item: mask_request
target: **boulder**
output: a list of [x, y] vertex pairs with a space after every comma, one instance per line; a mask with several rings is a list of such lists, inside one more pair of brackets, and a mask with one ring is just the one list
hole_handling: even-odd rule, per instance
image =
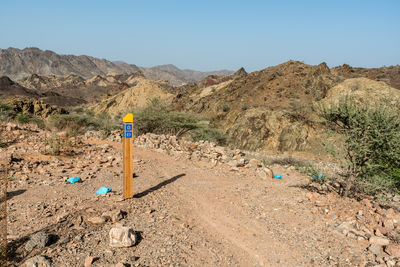
[[26, 267], [51, 267], [51, 264], [49, 260], [44, 257], [40, 255], [38, 255], [36, 256], [31, 258], [26, 261], [23, 266]]
[[135, 233], [130, 227], [119, 226], [112, 228], [109, 233], [110, 245], [112, 247], [120, 247], [118, 248], [125, 247], [129, 247], [135, 245], [137, 241], [137, 238]]
[[31, 236], [29, 240], [25, 245], [25, 250], [29, 252], [33, 250], [35, 248], [43, 248], [47, 246], [50, 242], [50, 236], [48, 233], [44, 232], [37, 232]]

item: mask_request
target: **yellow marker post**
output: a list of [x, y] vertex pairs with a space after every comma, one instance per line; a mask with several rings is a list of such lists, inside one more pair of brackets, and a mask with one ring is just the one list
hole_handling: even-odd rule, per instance
[[133, 114], [129, 113], [123, 118], [123, 195], [124, 199], [133, 198], [133, 155], [132, 151], [133, 143]]

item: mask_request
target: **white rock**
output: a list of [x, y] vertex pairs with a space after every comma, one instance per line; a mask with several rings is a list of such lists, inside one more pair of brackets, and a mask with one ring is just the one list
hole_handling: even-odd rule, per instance
[[115, 227], [110, 230], [109, 234], [110, 242], [110, 246], [113, 247], [128, 247], [132, 246], [136, 244], [137, 240], [136, 236], [133, 230], [129, 227], [125, 227], [119, 226], [120, 227]]

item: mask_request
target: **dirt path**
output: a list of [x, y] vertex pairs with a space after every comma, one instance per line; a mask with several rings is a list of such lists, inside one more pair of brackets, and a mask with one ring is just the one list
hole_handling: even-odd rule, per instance
[[[275, 166], [273, 171], [282, 175], [284, 179], [262, 180], [254, 171], [247, 169], [231, 172], [229, 166], [195, 162], [140, 148], [134, 148], [135, 174], [134, 185], [135, 199], [120, 202], [122, 186], [121, 169], [119, 162], [101, 167], [94, 175], [90, 175], [95, 165], [89, 155], [105, 158], [110, 157], [120, 158], [120, 144], [108, 143], [107, 149], [100, 154], [90, 151], [95, 147], [105, 147], [103, 143], [89, 145], [87, 152], [70, 160], [61, 160], [67, 164], [83, 166], [76, 169], [50, 168], [53, 177], [41, 176], [29, 183], [15, 181], [15, 186], [9, 189], [10, 194], [17, 192], [9, 201], [9, 235], [12, 239], [14, 263], [20, 262], [38, 253], [51, 258], [54, 266], [81, 266], [85, 258], [90, 255], [97, 257], [92, 266], [113, 266], [117, 261], [139, 266], [325, 266], [339, 263], [343, 266], [358, 265], [367, 244], [346, 238], [334, 229], [338, 218], [330, 208], [330, 201], [338, 201], [328, 196], [321, 196], [322, 205], [318, 207], [306, 198], [307, 191], [301, 188], [309, 179], [294, 171]], [[125, 210], [129, 216], [122, 222], [140, 233], [140, 242], [133, 248], [115, 249], [108, 247], [108, 232], [114, 223], [108, 222], [100, 227], [84, 223], [80, 226], [76, 222], [80, 215], [84, 221], [91, 216], [100, 216], [104, 211]], [[50, 247], [28, 253], [23, 250], [23, 244], [32, 233], [44, 230], [57, 234], [60, 240]], [[64, 182], [65, 178], [73, 175], [78, 171], [89, 174], [83, 175], [83, 183], [70, 185]], [[94, 192], [101, 186], [110, 186], [114, 192], [107, 197], [97, 197]]]
[[[156, 162], [157, 170], [165, 177], [171, 177], [180, 172], [186, 174], [167, 186], [167, 190], [175, 196], [180, 207], [180, 213], [197, 228], [204, 230], [227, 256], [231, 256], [240, 266], [287, 266], [325, 264], [331, 252], [342, 258], [347, 254], [349, 260], [353, 256], [345, 251], [349, 245], [328, 226], [330, 217], [312, 213], [310, 203], [304, 195], [308, 192], [299, 187], [307, 183], [308, 178], [280, 168], [275, 168], [275, 173], [281, 173], [285, 178], [265, 181], [261, 179], [252, 171], [248, 170], [238, 173], [229, 171], [226, 166], [214, 167], [210, 164], [200, 163], [194, 164], [188, 161], [177, 160], [162, 154], [136, 149], [137, 157]], [[151, 184], [151, 179], [147, 178], [146, 182]], [[330, 242], [335, 242], [336, 246]]]

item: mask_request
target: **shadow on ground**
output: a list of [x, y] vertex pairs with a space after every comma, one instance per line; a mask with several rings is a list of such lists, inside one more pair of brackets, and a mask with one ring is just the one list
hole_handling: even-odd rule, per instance
[[169, 184], [186, 175], [187, 174], [179, 174], [158, 184], [158, 185], [152, 187], [144, 191], [134, 195], [134, 198], [141, 198], [147, 195], [152, 192], [157, 190]]

